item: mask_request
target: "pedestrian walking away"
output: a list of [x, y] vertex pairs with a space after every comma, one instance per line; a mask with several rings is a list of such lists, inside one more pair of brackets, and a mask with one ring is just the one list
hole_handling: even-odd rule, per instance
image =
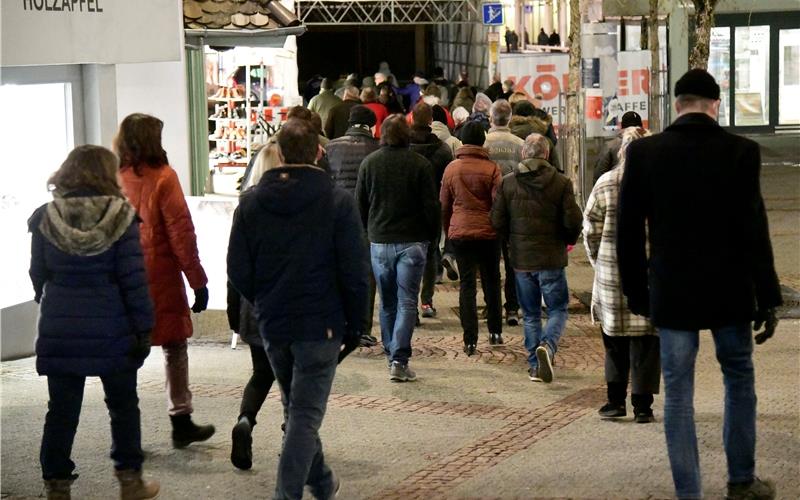
[[[194, 410], [189, 383], [188, 339], [193, 333], [190, 312], [200, 313], [208, 307], [207, 277], [199, 259], [193, 222], [176, 173], [168, 163], [167, 154], [162, 148], [161, 135], [164, 122], [150, 115], [134, 113], [122, 121], [114, 143], [121, 164], [120, 175], [123, 191], [141, 219], [141, 239], [151, 296], [155, 307], [155, 325], [151, 334], [152, 345], [161, 346], [165, 361], [168, 410], [172, 426], [172, 443], [175, 448], [183, 448], [192, 443], [209, 439], [215, 432], [214, 425], [196, 425], [190, 417]], [[187, 299], [182, 273], [194, 292], [194, 302], [190, 309]]]
[[499, 244], [490, 220], [490, 212], [500, 181], [501, 175], [498, 166], [490, 160], [488, 152], [483, 146], [486, 137], [482, 125], [477, 122], [468, 122], [461, 133], [465, 144], [457, 150], [456, 159], [446, 168], [440, 192], [440, 201], [442, 209], [442, 225], [455, 254], [460, 275], [459, 298], [459, 317], [463, 332], [464, 351], [469, 357], [476, 352], [478, 337], [478, 318], [476, 302], [476, 289], [477, 273], [480, 273], [484, 299], [486, 303], [490, 345], [503, 344], [500, 289]]
[[720, 104], [720, 87], [707, 71], [693, 68], [675, 83], [677, 119], [662, 133], [635, 141], [628, 146], [619, 199], [617, 250], [622, 289], [633, 314], [648, 316], [659, 332], [661, 361], [665, 388], [664, 425], [668, 453], [676, 495], [681, 498], [702, 498], [703, 492], [693, 406], [695, 362], [699, 344], [699, 330], [711, 330], [725, 385], [723, 440], [728, 468], [727, 499], [770, 499], [776, 497], [773, 482], [755, 477], [756, 411], [752, 330], [765, 329], [754, 337], [758, 345], [773, 336], [777, 323], [775, 308], [783, 302], [775, 269], [765, 207], [760, 191], [760, 151], [757, 143], [724, 131], [717, 122]]
[[[510, 262], [516, 279], [517, 294], [523, 311], [525, 346], [528, 352], [529, 378], [533, 381], [551, 382], [554, 378], [553, 361], [558, 349], [559, 340], [566, 326], [569, 293], [565, 271], [568, 262], [567, 245], [575, 244], [581, 230], [582, 215], [576, 201], [571, 181], [548, 162], [550, 141], [540, 134], [532, 134], [526, 138], [522, 152], [523, 159], [512, 172], [503, 177], [492, 211], [492, 224], [501, 237], [508, 241]], [[547, 322], [542, 329], [542, 299], [547, 307]]]
[[40, 463], [48, 500], [69, 500], [76, 466], [71, 457], [82, 405], [86, 377], [100, 377], [111, 422], [112, 458], [122, 500], [155, 498], [160, 488], [158, 481], [144, 479], [142, 475], [144, 456], [141, 446], [141, 426], [137, 392], [137, 372], [150, 352], [150, 333], [155, 323], [139, 236], [139, 222], [134, 208], [125, 199], [117, 182], [118, 160], [112, 152], [99, 146], [84, 145], [74, 149], [47, 183], [53, 188], [53, 201], [37, 209], [27, 222], [32, 236], [30, 275], [35, 294], [34, 299], [40, 306], [36, 347], [36, 370], [47, 379], [49, 398], [41, 444]]
[[428, 160], [409, 149], [410, 131], [404, 117], [398, 114], [385, 119], [381, 133], [381, 148], [365, 158], [360, 167], [356, 191], [356, 197], [360, 210], [363, 225], [367, 228], [373, 272], [381, 300], [380, 309], [381, 338], [384, 352], [387, 357], [391, 381], [403, 382], [416, 380], [416, 374], [409, 366], [412, 336], [416, 320], [418, 297], [429, 243], [436, 239], [439, 228], [433, 168]]
[[635, 422], [648, 423], [654, 420], [652, 407], [654, 394], [659, 393], [660, 381], [660, 364], [658, 336], [647, 318], [633, 314], [628, 308], [622, 291], [616, 254], [617, 214], [619, 187], [625, 167], [625, 153], [630, 143], [651, 134], [640, 127], [631, 127], [624, 130], [619, 154], [620, 162], [612, 171], [600, 177], [589, 196], [584, 213], [583, 238], [589, 260], [595, 271], [590, 312], [593, 322], [596, 316], [600, 320], [605, 354], [605, 376], [607, 387], [607, 403], [598, 411], [602, 418], [617, 418], [626, 416], [626, 397], [629, 378], [631, 382], [631, 399]]
[[259, 331], [270, 363], [281, 389], [285, 420], [285, 437], [279, 460], [274, 498], [300, 500], [307, 484], [316, 499], [335, 498], [341, 481], [326, 463], [319, 434], [342, 346], [353, 348], [359, 344], [366, 308], [368, 260], [357, 207], [351, 195], [334, 185], [327, 173], [313, 164], [322, 156], [317, 135], [308, 123], [291, 118], [283, 126], [278, 139], [282, 166], [268, 170], [256, 188], [243, 194], [234, 216], [227, 256], [228, 278], [233, 287], [255, 308]]

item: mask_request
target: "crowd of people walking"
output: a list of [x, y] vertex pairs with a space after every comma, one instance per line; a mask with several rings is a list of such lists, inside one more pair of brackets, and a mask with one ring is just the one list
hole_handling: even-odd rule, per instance
[[[260, 409], [275, 380], [279, 383], [284, 409], [283, 438], [273, 499], [300, 499], [307, 485], [316, 499], [336, 498], [342, 480], [326, 463], [319, 434], [338, 362], [360, 346], [382, 345], [389, 380], [400, 383], [419, 379], [411, 364], [413, 336], [420, 319], [436, 317], [435, 285], [444, 275], [459, 281], [459, 315], [465, 355], [472, 357], [481, 341], [477, 302], [478, 277], [486, 306], [487, 344], [503, 345], [503, 328], [522, 324], [530, 381], [549, 383], [556, 377], [554, 363], [567, 322], [569, 250], [581, 236], [595, 273], [591, 312], [601, 324], [608, 400], [598, 411], [601, 418], [625, 417], [628, 384], [635, 422], [654, 422], [653, 403], [664, 374], [664, 426], [677, 497], [702, 497], [692, 398], [699, 329], [712, 329], [726, 388], [724, 439], [729, 468], [728, 498], [774, 498], [775, 486], [755, 476], [755, 392], [753, 380], [751, 322], [755, 322], [757, 344], [774, 334], [781, 299], [758, 181], [760, 161], [756, 144], [726, 132], [716, 123], [720, 88], [705, 70], [691, 70], [675, 84], [677, 120], [662, 133], [651, 135], [636, 114], [623, 116], [619, 140], [602, 158], [595, 184], [583, 211], [556, 155], [552, 118], [511, 83], [476, 93], [464, 75], [454, 86], [437, 70], [430, 83], [420, 72], [402, 89], [385, 64], [380, 71], [359, 83], [354, 74], [346, 79], [339, 96], [334, 79], [324, 79], [306, 107], [293, 108], [280, 131], [261, 148], [243, 179], [241, 197], [232, 222], [227, 260], [229, 323], [249, 345], [253, 368], [231, 436], [231, 462], [240, 470], [252, 467], [252, 433]], [[49, 182], [54, 199], [31, 215], [32, 251], [30, 275], [41, 310], [36, 369], [48, 378], [50, 401], [42, 439], [41, 468], [49, 499], [69, 499], [75, 466], [70, 457], [87, 376], [101, 377], [112, 422], [112, 459], [123, 499], [154, 498], [159, 482], [144, 478], [136, 374], [153, 345], [162, 346], [173, 447], [180, 448], [212, 437], [215, 427], [193, 423], [187, 342], [193, 331], [189, 312], [202, 312], [208, 305], [207, 279], [199, 258], [191, 216], [161, 142], [161, 120], [136, 113], [123, 119], [112, 152], [96, 145], [75, 148]], [[377, 293], [380, 339], [371, 334]], [[189, 307], [182, 276], [194, 291], [194, 304]], [[712, 257], [708, 240], [726, 250]]]

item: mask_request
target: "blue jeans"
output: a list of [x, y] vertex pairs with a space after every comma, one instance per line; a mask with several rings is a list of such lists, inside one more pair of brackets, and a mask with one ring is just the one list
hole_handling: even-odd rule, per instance
[[265, 346], [268, 358], [281, 389], [286, 427], [283, 446], [279, 461], [274, 499], [279, 500], [289, 499], [298, 500], [302, 499], [304, 486], [309, 485], [316, 498], [327, 498], [333, 495], [333, 472], [325, 463], [319, 432], [326, 410], [327, 403], [336, 369], [338, 356], [341, 346], [341, 339], [327, 339], [316, 341], [274, 342], [268, 341]]
[[[49, 399], [40, 452], [40, 459], [43, 479], [70, 479], [76, 466], [71, 459], [71, 452], [79, 420], [84, 392], [85, 376], [48, 376]], [[110, 456], [117, 470], [140, 470], [144, 459], [141, 444], [140, 414], [136, 389], [137, 383], [137, 371], [124, 371], [100, 377], [104, 388], [106, 406], [110, 412], [112, 444]]]
[[[667, 447], [677, 496], [681, 498], [702, 498], [701, 477], [693, 407], [695, 363], [699, 343], [698, 331], [683, 331], [659, 328], [661, 347], [661, 359], [665, 390], [664, 423]], [[725, 406], [723, 430], [723, 441], [727, 459], [729, 482], [745, 482], [753, 479], [755, 463], [756, 413], [756, 399], [752, 358], [753, 347], [751, 325], [745, 324], [715, 329], [712, 332], [716, 348], [716, 356], [721, 366], [725, 388]]]
[[[525, 346], [529, 354], [528, 361], [531, 368], [537, 368], [538, 362], [535, 353], [536, 348], [543, 342], [549, 346], [552, 356], [557, 352], [558, 342], [566, 326], [569, 295], [565, 272], [563, 268], [531, 272], [525, 272], [515, 271], [517, 297], [523, 312], [523, 324], [525, 340]], [[548, 317], [543, 331], [541, 322], [541, 303], [543, 298], [546, 305]]]
[[411, 340], [417, 316], [417, 305], [421, 280], [425, 266], [428, 242], [413, 242], [409, 243], [383, 244], [371, 243], [371, 261], [377, 287], [381, 300], [380, 319], [382, 340], [384, 351], [391, 361], [406, 364], [411, 355]]

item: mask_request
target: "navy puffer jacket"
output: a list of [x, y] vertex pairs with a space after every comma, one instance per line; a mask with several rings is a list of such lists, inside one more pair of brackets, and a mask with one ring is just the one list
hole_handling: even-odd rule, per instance
[[122, 198], [109, 196], [62, 196], [36, 210], [29, 220], [32, 242], [30, 274], [40, 311], [36, 345], [37, 371], [43, 375], [100, 376], [139, 368], [144, 360], [131, 358], [128, 354], [140, 334], [149, 334], [154, 324], [153, 307], [149, 296], [137, 220], [133, 207]]

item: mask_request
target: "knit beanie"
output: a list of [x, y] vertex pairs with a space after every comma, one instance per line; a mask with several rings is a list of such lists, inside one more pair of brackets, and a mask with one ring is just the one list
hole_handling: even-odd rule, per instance
[[432, 108], [433, 121], [436, 121], [447, 125], [447, 116], [445, 112], [444, 108], [438, 105], [434, 105]]
[[483, 146], [486, 138], [486, 134], [482, 124], [476, 121], [469, 121], [463, 125], [460, 134], [460, 139], [464, 145], [468, 145]]
[[685, 94], [690, 94], [709, 99], [716, 100], [720, 100], [720, 88], [713, 77], [706, 71], [699, 68], [689, 70], [676, 82], [674, 91], [675, 97]]
[[376, 124], [376, 117], [373, 111], [367, 107], [362, 105], [356, 105], [351, 108], [349, 118], [349, 125], [363, 124], [371, 127]]

